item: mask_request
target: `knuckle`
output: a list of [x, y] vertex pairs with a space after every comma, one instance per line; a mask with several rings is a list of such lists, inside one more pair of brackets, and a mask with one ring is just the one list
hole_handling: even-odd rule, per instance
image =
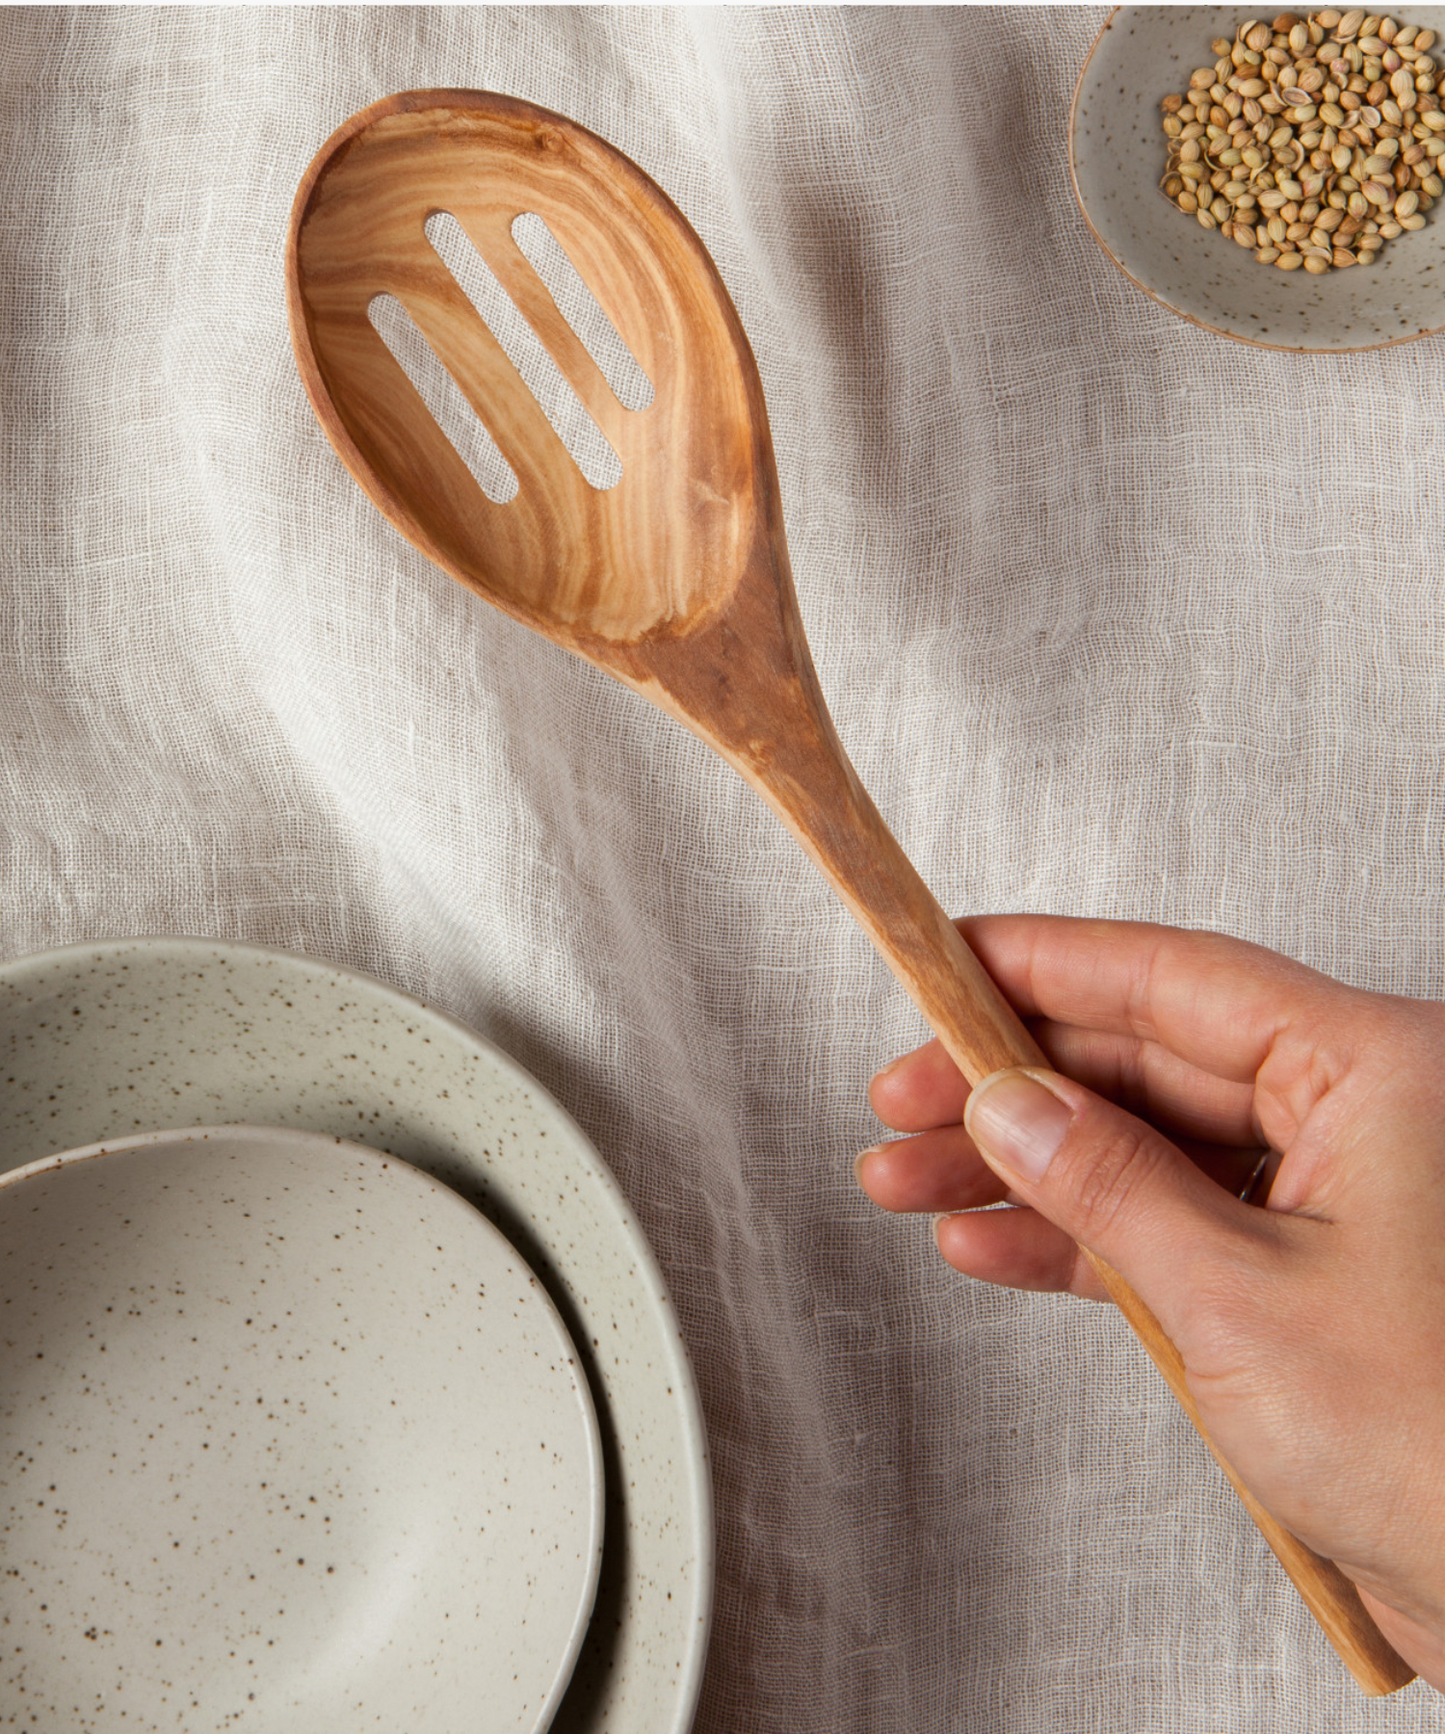
[[1127, 1121], [1096, 1128], [1083, 1128], [1085, 1135], [1070, 1152], [1065, 1180], [1073, 1199], [1073, 1212], [1077, 1228], [1086, 1241], [1108, 1236], [1114, 1225], [1136, 1211], [1140, 1197], [1165, 1154], [1157, 1139], [1142, 1126]]

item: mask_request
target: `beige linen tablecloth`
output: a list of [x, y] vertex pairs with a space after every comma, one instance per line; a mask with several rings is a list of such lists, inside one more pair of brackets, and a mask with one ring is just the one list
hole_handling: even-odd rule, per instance
[[1066, 185], [1066, 107], [1099, 10], [13, 10], [0, 19], [4, 536], [0, 548], [0, 949], [9, 957], [76, 939], [176, 931], [258, 941], [356, 965], [455, 1012], [518, 1056], [582, 1122], [619, 1178], [663, 1264], [698, 1372], [714, 1460], [720, 1543], [716, 1627], [697, 1726], [714, 1734], [954, 1730], [1199, 1734], [1445, 1729], [1445, 1702], [1420, 1685], [1376, 1708], [1359, 1698], [1125, 1329], [1104, 1308], [977, 1287], [940, 1267], [926, 1222], [883, 1219], [854, 1188], [852, 1156], [878, 1134], [863, 1095], [871, 1070], [924, 1034], [913, 1009], [776, 821], [706, 749], [627, 693], [465, 594], [388, 529], [322, 440], [294, 373], [283, 311], [281, 252], [291, 194], [316, 147], [353, 109], [407, 86], [487, 86], [561, 109], [625, 149], [674, 196], [716, 258], [756, 349], [772, 417], [802, 610], [841, 735], [888, 818], [946, 905], [1158, 919], [1247, 935], [1361, 985], [1432, 997], [1442, 992], [1444, 343], [1303, 360], [1244, 349], [1186, 325], [1130, 288], [1085, 233]]

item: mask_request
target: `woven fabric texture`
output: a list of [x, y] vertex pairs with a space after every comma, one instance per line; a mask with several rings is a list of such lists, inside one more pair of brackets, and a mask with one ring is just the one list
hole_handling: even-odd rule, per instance
[[300, 389], [286, 329], [281, 262], [291, 196], [313, 152], [348, 114], [392, 90], [439, 85], [501, 89], [570, 115], [624, 149], [671, 193], [715, 257], [755, 348], [770, 408], [801, 610], [841, 736], [881, 809], [946, 907], [1141, 917], [1233, 932], [1365, 986], [1436, 998], [1445, 990], [1440, 771], [1445, 348], [1433, 339], [1372, 355], [1295, 357], [1247, 349], [1187, 325], [1131, 288], [1088, 236], [1070, 196], [1064, 150], [1069, 97], [1101, 10], [13, 9], [0, 16], [0, 391], [0, 949], [7, 958], [81, 938], [179, 932], [259, 941], [358, 966], [456, 1013], [517, 1056], [579, 1119], [617, 1175], [663, 1264], [698, 1372], [713, 1455], [719, 1531], [716, 1627], [697, 1725], [705, 1733], [1324, 1734], [1445, 1729], [1445, 1701], [1421, 1685], [1367, 1709], [1126, 1330], [1106, 1308], [976, 1287], [939, 1265], [926, 1222], [882, 1218], [855, 1189], [852, 1156], [879, 1135], [863, 1093], [872, 1070], [925, 1035], [914, 1009], [790, 838], [730, 769], [638, 698], [463, 592], [390, 529], [334, 458]]

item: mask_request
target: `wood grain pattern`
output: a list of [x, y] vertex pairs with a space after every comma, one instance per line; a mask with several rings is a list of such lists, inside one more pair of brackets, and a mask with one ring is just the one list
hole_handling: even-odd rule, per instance
[[[523, 103], [445, 93], [412, 93], [377, 105], [341, 128], [303, 182], [291, 238], [290, 309], [303, 378], [343, 459], [395, 526], [462, 581], [548, 635], [623, 643], [656, 631], [691, 627], [729, 596], [753, 541], [754, 477], [748, 375], [737, 363], [742, 333], [702, 246], [650, 181], [589, 133]], [[621, 460], [624, 482], [603, 494], [589, 486], [521, 378], [426, 238], [426, 219], [449, 211], [532, 326]], [[368, 304], [382, 292], [400, 300], [494, 438], [518, 479], [519, 496], [502, 506], [487, 499], [370, 323]], [[527, 210], [539, 214], [606, 310], [655, 390], [647, 412], [625, 410], [510, 233], [513, 220]]]
[[[349, 120], [321, 150], [297, 193], [288, 248], [287, 303], [299, 370], [321, 424], [360, 485], [403, 535], [470, 589], [628, 684], [685, 724], [734, 765], [780, 816], [842, 897], [969, 1079], [1044, 1058], [888, 831], [840, 746], [819, 687], [796, 606], [763, 391], [747, 339], [711, 257], [667, 196], [621, 154], [573, 123], [515, 99], [467, 91], [418, 91], [386, 99]], [[623, 480], [608, 491], [591, 489], [501, 348], [426, 240], [427, 218], [451, 212], [514, 301], [619, 456]], [[370, 323], [366, 309], [380, 293], [401, 300], [513, 467], [520, 492], [504, 506], [489, 502]], [[1372, 1624], [1348, 1580], [1280, 1528], [1225, 1463], [1223, 1469], [1363, 1689], [1386, 1692], [1412, 1676]], [[511, 235], [516, 217], [541, 215], [653, 384], [655, 399], [644, 412], [623, 409]], [[1196, 1425], [1201, 1425], [1178, 1354], [1144, 1304], [1113, 1271], [1099, 1267], [1107, 1287]]]

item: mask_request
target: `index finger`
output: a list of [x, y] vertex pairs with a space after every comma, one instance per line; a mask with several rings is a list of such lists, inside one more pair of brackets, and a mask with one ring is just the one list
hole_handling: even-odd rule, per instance
[[[1034, 1018], [1029, 1027], [1052, 1067], [1144, 1119], [1171, 1138], [1241, 1146], [1257, 1142], [1262, 1134], [1255, 1113], [1255, 1084], [1225, 1079], [1180, 1059], [1157, 1042]], [[876, 1116], [896, 1132], [918, 1132], [960, 1121], [970, 1092], [967, 1082], [937, 1039], [887, 1065], [870, 1081], [869, 1098]]]
[[964, 919], [957, 926], [1020, 1015], [1154, 1042], [1184, 1061], [1219, 1078], [1239, 1082], [1252, 1081], [1284, 1031], [1303, 1020], [1314, 1026], [1336, 1017], [1359, 996], [1350, 988], [1265, 948], [1219, 934], [1138, 923], [1037, 915], [992, 915]]

